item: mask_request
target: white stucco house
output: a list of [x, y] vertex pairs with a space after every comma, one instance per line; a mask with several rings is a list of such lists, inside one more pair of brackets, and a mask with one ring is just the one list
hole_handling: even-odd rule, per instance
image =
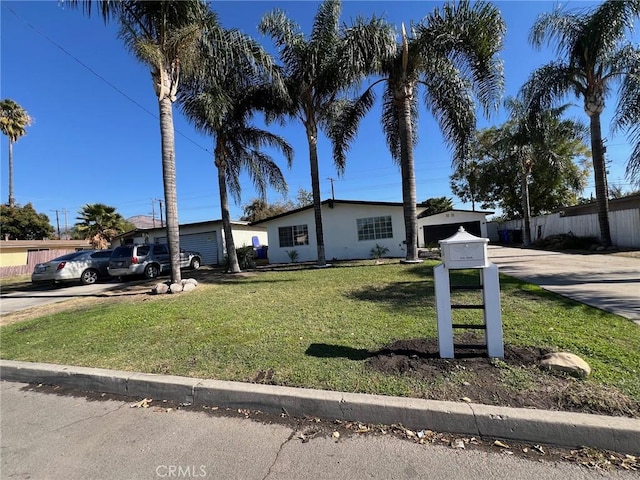
[[[226, 253], [222, 220], [214, 220], [180, 225], [180, 249], [196, 251], [201, 254], [203, 265], [219, 265], [224, 263], [224, 258]], [[232, 221], [232, 232], [236, 248], [254, 245], [254, 236], [261, 245], [267, 245], [267, 229], [261, 225], [251, 226], [248, 222]], [[122, 234], [114, 238], [112, 242], [112, 248], [125, 244], [142, 243], [166, 243], [166, 228], [152, 228], [136, 229]]]
[[[326, 260], [362, 259], [371, 258], [371, 250], [377, 245], [388, 248], [387, 257], [402, 257], [406, 256], [405, 231], [402, 203], [346, 200], [326, 200], [321, 203], [322, 207], [323, 229]], [[266, 227], [268, 239], [268, 257], [270, 263], [290, 263], [289, 251], [296, 250], [298, 262], [317, 261], [317, 247], [313, 206], [309, 205], [250, 224], [255, 227], [261, 226]], [[425, 209], [418, 205], [418, 214]]]
[[453, 209], [448, 211], [428, 216], [422, 216], [418, 213], [418, 247], [426, 247], [430, 245], [438, 246], [438, 241], [449, 237], [455, 234], [461, 225], [469, 233], [482, 238], [489, 238], [486, 216], [495, 213], [491, 211], [477, 211]]

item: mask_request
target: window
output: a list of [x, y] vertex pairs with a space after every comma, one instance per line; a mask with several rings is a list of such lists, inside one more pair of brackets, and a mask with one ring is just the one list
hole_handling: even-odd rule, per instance
[[307, 245], [309, 244], [307, 224], [303, 225], [291, 226], [283, 227], [279, 227], [279, 243], [280, 247], [291, 247], [301, 245]]
[[358, 239], [359, 241], [366, 240], [373, 240], [393, 237], [391, 216], [381, 216], [379, 217], [373, 217], [357, 219]]

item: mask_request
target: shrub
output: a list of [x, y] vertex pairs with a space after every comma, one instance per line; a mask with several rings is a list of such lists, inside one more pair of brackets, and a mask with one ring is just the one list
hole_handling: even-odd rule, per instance
[[377, 244], [370, 250], [370, 255], [372, 258], [379, 259], [381, 258], [389, 252], [389, 248], [385, 246], [381, 246]]

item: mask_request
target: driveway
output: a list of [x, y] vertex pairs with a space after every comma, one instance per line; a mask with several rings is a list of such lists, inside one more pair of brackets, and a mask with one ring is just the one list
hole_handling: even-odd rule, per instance
[[34, 307], [38, 307], [67, 300], [88, 297], [103, 297], [105, 291], [122, 286], [123, 285], [112, 281], [106, 281], [90, 285], [68, 285], [52, 286], [48, 285], [36, 286], [30, 286], [24, 290], [20, 291], [3, 292], [0, 298], [0, 315], [9, 313]]
[[488, 253], [490, 261], [497, 265], [501, 273], [515, 277], [540, 286], [548, 290], [597, 308], [635, 321], [640, 324], [640, 258], [610, 254], [576, 253], [564, 253], [531, 249], [489, 246]]

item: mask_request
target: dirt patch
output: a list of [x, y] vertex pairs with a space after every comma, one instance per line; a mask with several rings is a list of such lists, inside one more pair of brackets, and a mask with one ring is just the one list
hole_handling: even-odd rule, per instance
[[417, 379], [422, 397], [435, 400], [464, 401], [489, 405], [578, 412], [616, 416], [640, 417], [640, 403], [613, 388], [601, 386], [563, 374], [553, 373], [539, 367], [539, 360], [548, 350], [510, 345], [505, 345], [505, 359], [491, 359], [486, 356], [486, 351], [477, 345], [483, 341], [471, 333], [456, 337], [456, 359], [440, 359], [437, 338], [425, 338], [396, 341], [377, 352], [373, 352], [366, 361], [367, 367], [385, 374], [408, 376]]

